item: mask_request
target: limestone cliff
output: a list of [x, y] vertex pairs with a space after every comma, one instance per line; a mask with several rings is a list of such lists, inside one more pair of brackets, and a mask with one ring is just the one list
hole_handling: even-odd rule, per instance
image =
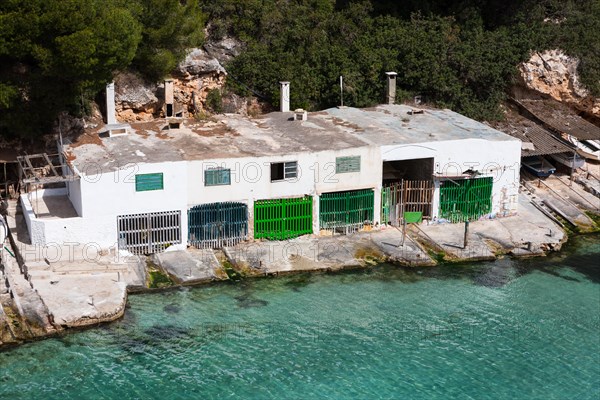
[[[191, 49], [185, 58], [172, 73], [174, 84], [174, 96], [177, 110], [183, 111], [184, 116], [193, 116], [202, 112], [206, 107], [206, 99], [210, 91], [214, 89], [223, 89], [228, 74], [222, 64], [239, 54], [241, 43], [228, 37], [215, 42], [209, 42], [202, 48]], [[155, 83], [150, 83], [143, 80], [133, 72], [126, 72], [118, 75], [115, 79], [115, 86], [117, 119], [122, 122], [148, 121], [154, 118], [164, 116], [164, 86], [163, 82]], [[225, 99], [226, 104], [235, 104], [234, 110], [230, 107], [225, 111], [232, 112], [237, 112], [246, 105], [242, 102], [230, 99]]]
[[568, 56], [562, 50], [556, 49], [532, 53], [531, 58], [526, 62], [522, 63], [519, 67], [521, 83], [525, 88], [548, 95], [559, 101], [571, 104], [581, 111], [584, 111], [597, 117], [600, 117], [600, 99], [593, 96], [583, 87], [579, 80], [577, 69], [579, 62], [577, 58]]

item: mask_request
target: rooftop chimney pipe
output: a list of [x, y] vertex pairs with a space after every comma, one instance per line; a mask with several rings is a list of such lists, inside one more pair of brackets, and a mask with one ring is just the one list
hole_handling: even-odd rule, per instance
[[166, 106], [165, 115], [167, 117], [174, 117], [174, 100], [173, 79], [167, 79], [164, 81], [165, 99], [165, 108]]
[[106, 121], [107, 125], [116, 124], [116, 117], [115, 98], [115, 94], [114, 81], [106, 85]]
[[281, 112], [289, 112], [290, 110], [290, 82], [286, 81], [281, 81], [280, 84], [280, 93], [281, 97], [280, 102]]
[[395, 72], [386, 72], [387, 77], [386, 94], [386, 100], [387, 104], [393, 104], [395, 103], [396, 91], [396, 79], [397, 73]]

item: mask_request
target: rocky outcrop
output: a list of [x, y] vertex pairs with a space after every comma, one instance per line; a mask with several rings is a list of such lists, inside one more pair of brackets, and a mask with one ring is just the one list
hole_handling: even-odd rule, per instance
[[580, 82], [577, 68], [580, 60], [575, 57], [570, 57], [560, 50], [556, 49], [533, 53], [528, 61], [520, 65], [519, 68], [523, 86], [528, 89], [548, 95], [559, 101], [573, 104], [576, 108], [596, 116], [600, 116], [600, 100], [591, 95]]
[[199, 112], [205, 108], [205, 103], [209, 92], [214, 89], [221, 90], [225, 85], [227, 73], [225, 69], [217, 59], [211, 56], [203, 49], [196, 48], [191, 50], [174, 72], [174, 90], [175, 102], [180, 105], [188, 115], [193, 115]]
[[[218, 41], [210, 41], [202, 48], [190, 49], [186, 57], [172, 73], [174, 88], [174, 97], [176, 105], [176, 111], [182, 110], [184, 116], [189, 117], [203, 112], [206, 107], [206, 99], [210, 91], [215, 89], [222, 90], [226, 82], [227, 72], [223, 64], [239, 54], [242, 46], [240, 42], [234, 39], [226, 37]], [[137, 74], [130, 72], [124, 72], [115, 77], [115, 96], [117, 120], [123, 122], [149, 121], [155, 118], [163, 117], [164, 95], [164, 82], [152, 83], [145, 81]], [[226, 112], [246, 112], [247, 106], [246, 102], [239, 99], [223, 99], [228, 101], [224, 102]]]
[[115, 76], [115, 98], [117, 119], [122, 122], [149, 121], [153, 119], [155, 114], [159, 113], [162, 106], [162, 99], [159, 101], [159, 85], [144, 81], [141, 77], [134, 73], [130, 72], [125, 72]]

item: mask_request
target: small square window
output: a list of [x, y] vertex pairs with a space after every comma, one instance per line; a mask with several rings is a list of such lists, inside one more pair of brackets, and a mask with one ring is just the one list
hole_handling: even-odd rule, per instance
[[297, 164], [296, 160], [291, 162], [285, 162], [271, 163], [271, 181], [278, 181], [286, 179], [297, 178]]
[[351, 156], [347, 157], [336, 157], [336, 174], [343, 173], [360, 172], [360, 168], [361, 158], [360, 156]]
[[204, 180], [205, 186], [231, 185], [230, 178], [230, 169], [217, 168], [215, 169], [208, 169], [204, 171]]
[[163, 173], [153, 173], [149, 174], [141, 174], [135, 175], [135, 188], [136, 192], [157, 190], [161, 190], [164, 188], [163, 183]]

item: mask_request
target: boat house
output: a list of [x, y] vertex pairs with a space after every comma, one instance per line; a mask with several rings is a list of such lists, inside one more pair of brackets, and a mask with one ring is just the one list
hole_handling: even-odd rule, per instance
[[46, 189], [29, 179], [29, 191], [20, 196], [32, 244], [65, 243], [94, 243], [101, 248], [120, 248], [138, 254], [159, 252], [169, 247], [218, 248], [251, 239], [281, 240], [308, 234], [344, 234], [408, 222], [453, 222], [506, 216], [517, 212], [521, 141], [450, 110], [420, 109], [405, 105], [388, 104], [366, 109], [342, 107], [307, 113], [303, 110], [275, 112], [255, 118], [226, 114], [207, 121], [184, 120], [175, 127], [166, 120], [132, 124], [120, 135], [107, 135], [103, 129], [90, 130], [74, 143], [61, 143], [63, 188]]

